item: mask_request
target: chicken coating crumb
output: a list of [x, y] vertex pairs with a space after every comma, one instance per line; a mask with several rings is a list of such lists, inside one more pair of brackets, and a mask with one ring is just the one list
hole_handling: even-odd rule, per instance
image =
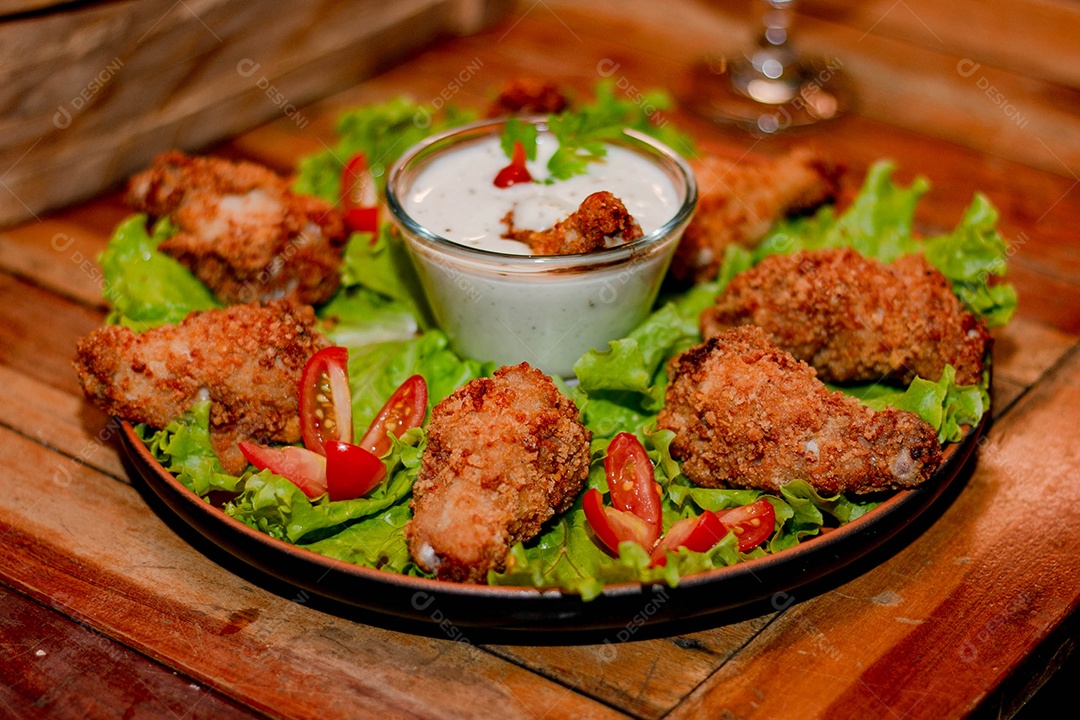
[[168, 216], [179, 232], [162, 242], [158, 248], [188, 267], [222, 302], [232, 304], [288, 298], [300, 303], [317, 304], [327, 301], [339, 287], [339, 272], [347, 236], [342, 214], [323, 199], [293, 193], [285, 180], [268, 169], [250, 162], [231, 162], [223, 159], [189, 157], [179, 152], [169, 152], [156, 158], [151, 168], [131, 178], [126, 198], [131, 208], [154, 217]]
[[917, 376], [934, 381], [940, 378], [947, 363], [955, 367], [957, 384], [978, 384], [982, 378], [984, 358], [993, 341], [983, 322], [964, 309], [945, 277], [920, 254], [907, 255], [890, 264], [864, 257], [847, 247], [765, 257], [758, 265], [736, 276], [711, 308], [706, 309], [699, 318], [704, 338], [738, 325], [753, 324], [763, 327], [775, 344], [814, 367], [823, 381], [836, 383], [893, 380], [907, 385]]
[[695, 213], [681, 239], [672, 262], [671, 275], [677, 280], [702, 282], [714, 279], [729, 244], [752, 248], [766, 235], [775, 222], [791, 214], [810, 210], [835, 198], [839, 190], [840, 168], [809, 148], [799, 148], [779, 157], [728, 157], [715, 154], [704, 155], [691, 161], [699, 189], [699, 199]]
[[541, 114], [559, 114], [568, 108], [569, 102], [556, 83], [546, 79], [526, 77], [520, 77], [509, 80], [485, 112], [486, 117], [492, 118], [510, 115]]
[[536, 536], [546, 521], [567, 509], [582, 490], [589, 471], [591, 434], [580, 422], [575, 404], [559, 392], [551, 379], [527, 363], [500, 368], [492, 377], [472, 380], [434, 407], [427, 431], [427, 442], [411, 503], [414, 516], [405, 529], [410, 552], [418, 564], [442, 580], [484, 583], [489, 570], [502, 571], [510, 546]]
[[674, 457], [683, 461], [682, 471], [693, 483], [705, 487], [745, 487], [777, 492], [782, 485], [796, 479], [806, 480], [823, 496], [844, 492], [863, 493], [916, 486], [930, 478], [942, 462], [935, 429], [912, 413], [889, 407], [877, 413], [855, 399], [827, 389], [811, 367], [774, 346], [760, 327], [742, 326], [713, 337], [670, 361], [666, 406], [659, 414], [658, 427], [676, 432], [670, 448]]
[[315, 316], [311, 306], [295, 307], [283, 301], [259, 305], [240, 305], [192, 313], [176, 326], [160, 326], [138, 334], [125, 326], [103, 326], [78, 342], [75, 366], [86, 396], [106, 413], [159, 429], [204, 399], [211, 399], [210, 436], [214, 449], [226, 471], [237, 476], [248, 466], [236, 444], [243, 439], [264, 443], [295, 443], [301, 439], [298, 396], [302, 371], [309, 357], [330, 343], [314, 330]]
[[630, 214], [621, 200], [608, 191], [599, 191], [586, 197], [576, 211], [547, 230], [516, 230], [513, 226], [513, 215], [512, 210], [504, 219], [509, 229], [502, 237], [527, 243], [535, 255], [555, 255], [593, 252], [611, 246], [639, 239], [643, 234], [640, 227]]

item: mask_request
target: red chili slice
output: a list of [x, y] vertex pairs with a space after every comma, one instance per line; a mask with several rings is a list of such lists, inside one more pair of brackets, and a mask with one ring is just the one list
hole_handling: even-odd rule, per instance
[[506, 188], [516, 183], [531, 182], [532, 177], [526, 166], [527, 157], [524, 146], [521, 141], [515, 141], [510, 164], [501, 169], [497, 174], [494, 180], [495, 187]]

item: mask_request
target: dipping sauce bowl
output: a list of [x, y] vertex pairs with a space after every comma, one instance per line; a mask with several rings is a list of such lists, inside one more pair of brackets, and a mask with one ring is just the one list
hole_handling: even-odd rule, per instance
[[[539, 155], [528, 167], [537, 182], [495, 188], [494, 176], [509, 161], [498, 142], [505, 120], [484, 121], [434, 135], [405, 152], [389, 171], [385, 199], [416, 269], [434, 317], [460, 355], [503, 365], [526, 361], [549, 374], [572, 379], [574, 363], [589, 349], [606, 349], [608, 341], [625, 337], [651, 310], [677, 244], [694, 211], [698, 192], [691, 168], [676, 152], [647, 135], [629, 129], [607, 142], [606, 158], [588, 163], [587, 174], [545, 184], [545, 161], [558, 144], [540, 117], [521, 120], [538, 125]], [[588, 194], [606, 189], [621, 199], [642, 228], [643, 238], [588, 253], [533, 256], [525, 244], [500, 238], [507, 212], [514, 211], [515, 227], [543, 230], [572, 213]]]

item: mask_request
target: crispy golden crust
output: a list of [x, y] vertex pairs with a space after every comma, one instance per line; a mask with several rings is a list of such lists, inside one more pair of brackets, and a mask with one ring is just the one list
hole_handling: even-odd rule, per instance
[[511, 80], [505, 85], [484, 114], [490, 118], [500, 117], [508, 115], [537, 114], [557, 114], [563, 112], [569, 105], [568, 99], [563, 94], [556, 83], [541, 78], [519, 77]]
[[533, 253], [537, 255], [554, 255], [592, 252], [616, 244], [633, 241], [643, 236], [641, 229], [620, 199], [606, 191], [599, 191], [586, 197], [576, 211], [547, 230], [516, 230], [513, 226], [512, 210], [505, 219], [508, 229], [502, 237], [530, 244]]
[[839, 392], [831, 392], [815, 376], [814, 369], [773, 346], [760, 328], [746, 325], [716, 336], [672, 359], [665, 407], [659, 415], [659, 427], [677, 433], [671, 447], [673, 456], [683, 461], [682, 470], [694, 483], [706, 487], [752, 487], [775, 492], [790, 480], [805, 479], [825, 496], [845, 492], [862, 493], [915, 486], [929, 478], [941, 463], [940, 449], [934, 429], [912, 413], [889, 408], [877, 413]]
[[161, 428], [207, 396], [212, 402], [210, 428], [214, 449], [228, 473], [239, 474], [247, 465], [236, 445], [242, 439], [266, 443], [293, 443], [300, 439], [298, 399], [300, 377], [307, 360], [328, 342], [314, 330], [315, 316], [310, 306], [294, 307], [284, 301], [260, 305], [237, 305], [225, 309], [193, 312], [177, 326], [162, 326], [137, 334], [123, 326], [103, 326], [78, 342], [75, 366], [86, 396], [106, 413]]
[[776, 221], [790, 214], [809, 210], [835, 198], [839, 188], [840, 169], [809, 148], [799, 148], [779, 157], [730, 157], [713, 154], [696, 158], [692, 163], [699, 190], [699, 200], [694, 216], [681, 239], [671, 266], [671, 275], [678, 280], [708, 281], [715, 277], [726, 248], [734, 244], [749, 248], [761, 240]]
[[702, 335], [709, 337], [736, 325], [753, 324], [763, 327], [775, 344], [816, 368], [820, 377], [827, 382], [862, 382], [886, 379], [909, 383], [917, 375], [930, 380], [939, 379], [947, 363], [956, 368], [958, 384], [975, 384], [981, 381], [984, 358], [992, 342], [984, 323], [965, 310], [953, 292], [947, 279], [920, 255], [903, 256], [890, 265], [865, 257], [848, 248], [769, 256], [753, 268], [736, 276], [717, 300], [716, 305], [701, 314]]
[[168, 216], [180, 231], [158, 247], [186, 266], [224, 302], [239, 303], [289, 298], [301, 303], [317, 304], [326, 301], [336, 291], [347, 234], [341, 213], [322, 199], [292, 193], [285, 180], [265, 168], [252, 163], [190, 157], [174, 151], [157, 157], [151, 168], [131, 178], [126, 199], [133, 209], [155, 217]]
[[577, 409], [544, 374], [525, 363], [499, 369], [492, 378], [474, 379], [435, 406], [427, 432], [427, 444], [411, 502], [414, 515], [406, 529], [410, 552], [419, 565], [436, 573], [438, 579], [467, 582], [485, 582], [489, 569], [502, 570], [508, 550], [515, 543], [533, 538], [550, 517], [567, 509], [582, 490], [589, 471], [591, 433], [579, 423]]

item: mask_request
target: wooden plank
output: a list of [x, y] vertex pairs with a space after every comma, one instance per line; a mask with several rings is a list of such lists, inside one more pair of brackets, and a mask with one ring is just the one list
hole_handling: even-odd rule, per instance
[[632, 624], [610, 633], [598, 643], [581, 646], [487, 646], [494, 652], [585, 694], [641, 717], [660, 718], [675, 707], [681, 700], [725, 662], [775, 617], [775, 613], [766, 612], [754, 618], [704, 631], [652, 639], [637, 639], [656, 632]]
[[0, 60], [6, 71], [0, 89], [0, 167], [4, 168], [0, 196], [0, 226], [38, 215], [44, 210], [100, 193], [147, 163], [155, 153], [174, 147], [200, 148], [282, 114], [299, 126], [307, 125], [302, 106], [372, 74], [443, 35], [473, 31], [504, 15], [510, 4], [500, 0], [412, 0], [394, 3], [348, 2], [291, 5], [287, 13], [266, 4], [219, 0], [164, 5], [128, 1], [67, 5], [64, 12], [31, 13], [0, 25]]
[[[927, 48], [844, 25], [805, 16], [798, 26], [797, 45], [806, 52], [840, 57], [858, 92], [858, 115], [954, 143], [1075, 180], [1080, 161], [1080, 114], [1076, 113], [1075, 93], [1058, 85], [987, 65], [972, 69], [952, 47]], [[566, 43], [568, 35], [601, 51], [587, 58], [594, 66], [603, 57], [621, 63], [635, 56], [640, 64], [671, 60], [681, 66], [680, 79], [690, 65], [709, 53], [741, 54], [749, 46], [756, 28], [743, 5], [714, 5], [707, 8], [687, 0], [664, 4], [599, 2], [582, 11], [569, 2], [557, 0], [527, 13], [530, 21], [545, 24]], [[559, 75], [573, 59], [562, 55], [558, 60], [541, 64]], [[672, 89], [677, 85], [662, 77], [665, 70], [639, 74]], [[1071, 58], [1078, 57], [1074, 46]]]
[[70, 485], [76, 468], [81, 464], [86, 464], [115, 478], [124, 479], [127, 474], [118, 454], [118, 426], [86, 401], [81, 393], [75, 395], [57, 389], [16, 371], [5, 365], [0, 365], [0, 423], [67, 456], [67, 463], [59, 458], [47, 480], [64, 485]]
[[0, 362], [33, 379], [74, 395], [82, 394], [72, 363], [75, 352], [75, 341], [100, 326], [103, 316], [102, 312], [73, 303], [5, 273], [0, 273], [0, 337], [7, 339], [0, 347]]
[[0, 706], [8, 717], [30, 718], [75, 719], [114, 717], [217, 719], [227, 720], [260, 717], [231, 703], [208, 689], [155, 663], [63, 616], [61, 607], [55, 612], [0, 585], [0, 649], [5, 660], [0, 665]]
[[275, 717], [354, 718], [358, 710], [382, 717], [467, 716], [477, 708], [501, 717], [610, 718], [620, 714], [464, 642], [412, 635], [354, 622], [307, 607], [311, 598], [270, 583], [282, 596], [259, 588], [218, 564], [237, 565], [209, 547], [210, 558], [198, 553], [151, 511], [136, 491], [86, 467], [79, 468], [69, 489], [36, 480], [62, 457], [2, 428], [0, 442], [5, 447], [0, 472], [8, 480], [0, 505], [0, 577], [23, 594], [64, 607], [65, 613], [109, 637], [249, 707]]
[[888, 0], [853, 3], [836, 0], [800, 0], [797, 6], [798, 14], [849, 26], [857, 30], [933, 49], [947, 47], [953, 53], [975, 59], [979, 62], [1074, 88], [1080, 87], [1080, 67], [1077, 63], [1076, 33], [1080, 26], [1080, 10], [1074, 3], [1051, 0], [1014, 0], [990, 4], [976, 0], [955, 0], [947, 4], [937, 3], [932, 0], [906, 0], [901, 4]]
[[[793, 606], [688, 698], [671, 717], [828, 717], [832, 718], [898, 716], [914, 718], [959, 717], [972, 712], [980, 699], [1000, 686], [1025, 659], [1027, 651], [1052, 634], [1080, 605], [1080, 593], [1074, 579], [1080, 571], [1080, 540], [1074, 531], [1080, 522], [1080, 484], [1076, 468], [1080, 458], [1080, 423], [1076, 422], [1080, 391], [1080, 353], [1074, 351], [995, 425], [980, 449], [977, 470], [932, 526], [880, 566], [836, 590]], [[805, 658], [805, 664], [791, 662], [793, 654]], [[832, 680], [856, 672], [856, 679]]]

